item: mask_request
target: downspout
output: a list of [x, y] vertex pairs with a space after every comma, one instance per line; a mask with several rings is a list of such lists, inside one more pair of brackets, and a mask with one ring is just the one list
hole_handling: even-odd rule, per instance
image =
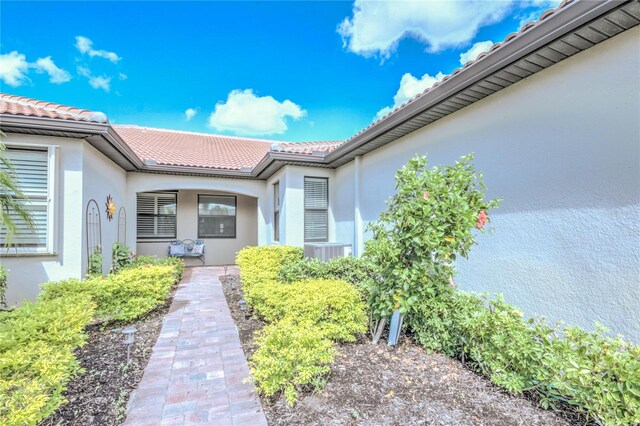
[[361, 167], [361, 156], [356, 156], [354, 160], [354, 245], [353, 249], [355, 257], [361, 257], [363, 253], [363, 224], [360, 209], [360, 204], [361, 196], [360, 198], [361, 187], [360, 183]]

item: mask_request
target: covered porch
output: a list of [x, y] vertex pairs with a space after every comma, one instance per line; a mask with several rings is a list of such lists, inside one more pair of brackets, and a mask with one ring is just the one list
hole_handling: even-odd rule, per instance
[[[204, 244], [204, 262], [206, 266], [230, 265], [235, 263], [235, 254], [244, 247], [260, 244], [259, 229], [264, 222], [260, 207], [261, 183], [231, 179], [139, 174], [130, 176], [128, 193], [129, 205], [133, 207], [127, 226], [133, 236], [130, 240], [137, 255], [164, 257], [168, 255], [170, 241], [175, 240], [202, 240]], [[203, 266], [200, 258], [185, 258], [186, 266]]]

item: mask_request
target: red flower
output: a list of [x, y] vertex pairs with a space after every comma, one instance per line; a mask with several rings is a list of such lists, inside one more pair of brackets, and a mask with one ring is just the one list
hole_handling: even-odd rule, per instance
[[482, 229], [485, 225], [488, 219], [488, 217], [485, 211], [484, 210], [480, 210], [478, 214], [478, 218], [476, 223], [476, 227], [479, 229]]
[[427, 191], [426, 190], [423, 194], [423, 199], [425, 200], [429, 198], [430, 196], [429, 192]]

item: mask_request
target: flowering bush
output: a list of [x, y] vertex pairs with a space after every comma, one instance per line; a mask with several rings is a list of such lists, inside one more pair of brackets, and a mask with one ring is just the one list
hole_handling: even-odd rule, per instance
[[447, 286], [453, 285], [454, 263], [457, 256], [468, 256], [470, 248], [476, 244], [474, 229], [484, 233], [485, 225], [490, 221], [487, 211], [498, 206], [498, 200], [485, 200], [486, 190], [481, 175], [476, 173], [471, 154], [463, 157], [453, 166], [428, 168], [426, 156], [416, 156], [396, 173], [396, 192], [387, 203], [387, 210], [382, 212], [378, 221], [369, 226], [374, 236], [366, 244], [366, 255], [377, 270], [377, 279], [370, 290], [369, 301], [375, 318], [386, 318], [397, 308], [404, 314], [420, 300], [437, 295]]

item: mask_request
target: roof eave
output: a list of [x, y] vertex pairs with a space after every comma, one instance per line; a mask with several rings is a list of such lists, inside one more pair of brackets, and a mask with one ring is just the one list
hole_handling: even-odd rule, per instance
[[142, 162], [115, 132], [109, 123], [102, 123], [28, 116], [9, 114], [0, 114], [0, 128], [9, 132], [18, 132], [29, 129], [28, 133], [49, 136], [60, 136], [59, 132], [68, 137], [84, 139], [126, 171], [131, 171], [142, 166]]
[[326, 157], [326, 161], [334, 167], [344, 164], [362, 153], [352, 154], [359, 148], [363, 148], [370, 141], [395, 129], [420, 114], [444, 101], [481, 80], [493, 74], [568, 33], [626, 3], [626, 0], [595, 0], [591, 1], [575, 1], [545, 20], [543, 24], [534, 26], [481, 60], [475, 62], [417, 99], [361, 132], [341, 146], [337, 148]]

